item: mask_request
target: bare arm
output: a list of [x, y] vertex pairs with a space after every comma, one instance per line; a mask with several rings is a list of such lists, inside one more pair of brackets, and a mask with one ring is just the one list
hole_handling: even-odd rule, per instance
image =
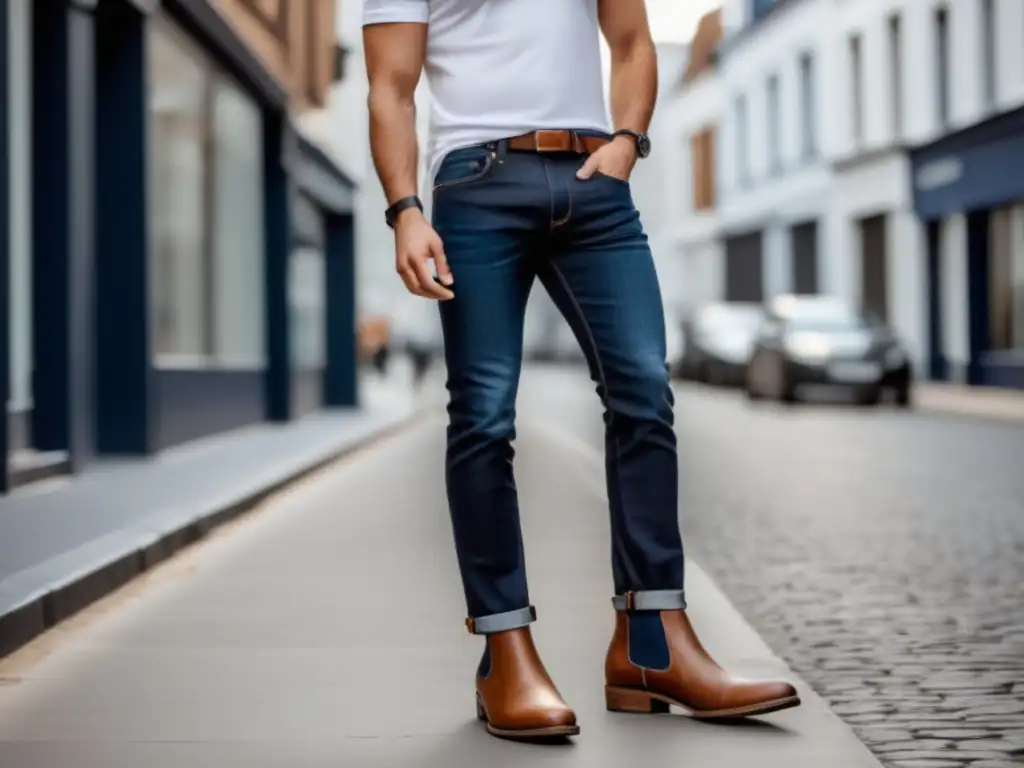
[[[364, 26], [364, 44], [369, 84], [370, 141], [373, 160], [389, 205], [401, 199], [417, 194], [418, 149], [415, 120], [415, 93], [424, 63], [428, 28], [426, 23], [404, 20], [411, 18], [426, 18], [423, 5], [417, 13], [417, 0], [403, 0], [389, 3], [376, 2], [370, 11], [396, 9], [403, 14], [413, 13], [399, 21], [389, 20]], [[396, 270], [411, 293], [425, 298], [448, 300], [455, 296], [450, 288], [453, 280], [440, 238], [418, 209], [413, 206], [398, 214], [395, 224]], [[432, 261], [440, 282], [435, 281], [428, 264]]]
[[657, 57], [649, 26], [644, 0], [599, 0], [598, 12], [600, 26], [611, 52], [611, 71], [610, 104], [615, 130], [627, 129], [642, 134], [648, 130], [654, 111], [657, 92]]
[[364, 45], [369, 85], [370, 142], [373, 161], [389, 205], [400, 199], [417, 194], [418, 149], [416, 132], [414, 95], [419, 81], [425, 57], [427, 25], [415, 23], [386, 23], [364, 27]]

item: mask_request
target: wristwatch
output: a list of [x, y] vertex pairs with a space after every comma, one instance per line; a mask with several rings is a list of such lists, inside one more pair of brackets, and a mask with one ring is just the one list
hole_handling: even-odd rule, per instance
[[413, 195], [400, 199], [385, 210], [385, 221], [390, 228], [394, 229], [397, 215], [408, 208], [416, 207], [423, 213], [423, 204], [418, 196]]
[[651, 141], [648, 135], [644, 133], [639, 133], [626, 129], [613, 132], [613, 137], [622, 136], [627, 136], [632, 138], [636, 145], [638, 157], [642, 159], [646, 158], [650, 155], [651, 149]]

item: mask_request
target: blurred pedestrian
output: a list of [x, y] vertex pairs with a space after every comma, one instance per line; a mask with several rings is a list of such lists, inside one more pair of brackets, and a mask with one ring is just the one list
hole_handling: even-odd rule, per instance
[[[658, 69], [643, 0], [364, 0], [364, 23], [373, 158], [389, 204], [384, 218], [395, 229], [396, 268], [410, 293], [439, 301], [450, 394], [446, 471], [449, 503], [471, 632], [487, 637], [476, 680], [477, 714], [492, 734], [517, 737], [579, 733], [575, 714], [560, 695], [540, 659], [528, 627], [537, 618], [528, 593], [511, 448], [527, 298], [538, 277], [577, 335], [605, 403], [616, 627], [605, 664], [606, 705], [612, 711], [659, 712], [675, 702], [701, 718], [728, 718], [772, 711], [800, 703], [792, 686], [782, 682], [754, 682], [732, 677], [715, 664], [696, 638], [685, 612], [683, 550], [678, 524], [678, 465], [661, 295], [649, 246], [632, 199], [629, 179], [634, 163], [652, 150], [646, 132], [654, 109]], [[414, 93], [425, 67], [433, 100], [428, 166], [432, 189], [432, 222], [426, 220], [418, 191]], [[607, 124], [599, 40], [602, 33], [611, 53], [611, 127]]]
[[375, 349], [372, 356], [372, 365], [379, 375], [386, 376], [388, 371], [388, 366], [390, 358], [390, 349], [387, 343], [385, 343]]
[[395, 314], [396, 332], [404, 339], [405, 349], [412, 365], [413, 386], [419, 389], [428, 374], [434, 359], [436, 349], [440, 344], [440, 331], [436, 309], [431, 304], [408, 297]]

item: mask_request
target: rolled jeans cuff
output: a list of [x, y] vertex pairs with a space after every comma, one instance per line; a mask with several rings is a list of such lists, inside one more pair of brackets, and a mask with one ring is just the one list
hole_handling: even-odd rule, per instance
[[524, 608], [502, 613], [478, 617], [471, 617], [466, 619], [466, 627], [471, 634], [488, 635], [520, 628], [528, 625], [536, 620], [536, 610], [532, 605]]
[[685, 610], [687, 606], [684, 590], [656, 590], [652, 591], [631, 591], [612, 597], [612, 604], [615, 609], [621, 611], [650, 611]]

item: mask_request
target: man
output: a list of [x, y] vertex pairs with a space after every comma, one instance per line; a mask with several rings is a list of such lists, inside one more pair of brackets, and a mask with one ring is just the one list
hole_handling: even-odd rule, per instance
[[[616, 627], [606, 661], [606, 705], [614, 711], [663, 712], [673, 703], [704, 719], [760, 714], [800, 703], [792, 685], [735, 679], [718, 667], [701, 646], [687, 619], [683, 587], [683, 553], [677, 518], [677, 459], [672, 397], [666, 364], [664, 319], [656, 273], [627, 179], [635, 162], [651, 151], [646, 132], [656, 101], [656, 59], [643, 0], [365, 0], [364, 23], [373, 158], [389, 204], [385, 218], [395, 231], [397, 271], [411, 293], [440, 302], [450, 396], [446, 479], [456, 547], [467, 602], [469, 631], [487, 638], [476, 682], [478, 716], [493, 735], [520, 738], [579, 733], [576, 718], [548, 676], [528, 629], [537, 616], [529, 601], [512, 463], [515, 401], [522, 356], [524, 314], [531, 286], [538, 278], [573, 328], [587, 358], [606, 411], [606, 469], [611, 518]], [[418, 190], [414, 92], [425, 68], [433, 98], [429, 165], [433, 189], [433, 227], [423, 215]], [[599, 38], [602, 32], [611, 51], [611, 132], [603, 95]]]

